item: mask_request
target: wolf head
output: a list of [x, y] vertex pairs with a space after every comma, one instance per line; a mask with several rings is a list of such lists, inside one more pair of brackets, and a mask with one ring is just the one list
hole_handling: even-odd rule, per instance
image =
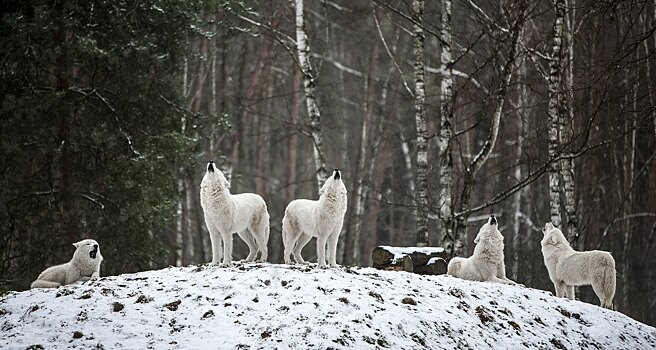
[[503, 237], [498, 229], [498, 222], [495, 216], [491, 215], [487, 222], [481, 227], [474, 241], [475, 245], [479, 243], [480, 239], [486, 236], [491, 236]]
[[99, 245], [95, 240], [91, 239], [86, 239], [72, 244], [77, 248], [74, 254], [75, 257], [80, 258], [86, 260], [93, 260], [97, 258], [100, 254]]
[[344, 184], [342, 180], [341, 172], [337, 169], [335, 169], [332, 175], [326, 180], [324, 184], [319, 191], [320, 196], [325, 194], [338, 195], [346, 195], [347, 192]]
[[212, 184], [212, 185], [217, 184], [219, 189], [225, 188], [226, 189], [230, 189], [230, 184], [227, 180], [223, 173], [219, 170], [214, 161], [210, 161], [207, 165], [207, 170], [202, 181], [203, 183]]
[[542, 230], [544, 236], [541, 242], [541, 246], [549, 245], [553, 245], [564, 244], [568, 246], [570, 245], [560, 229], [556, 228], [552, 223], [548, 222]]

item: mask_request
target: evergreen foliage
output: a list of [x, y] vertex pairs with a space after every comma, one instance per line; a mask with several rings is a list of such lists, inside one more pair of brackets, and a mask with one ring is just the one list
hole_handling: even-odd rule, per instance
[[44, 267], [68, 261], [73, 253], [72, 243], [86, 236], [98, 240], [105, 259], [102, 275], [136, 271], [163, 265], [165, 253], [161, 232], [174, 217], [178, 195], [177, 180], [179, 168], [191, 159], [192, 140], [184, 136], [182, 123], [192, 123], [197, 116], [187, 112], [182, 94], [181, 70], [188, 36], [200, 28], [203, 3], [199, 1], [135, 1], [97, 0], [93, 1], [17, 1], [4, 4], [0, 26], [1, 65], [0, 78], [0, 280], [3, 289], [25, 289]]

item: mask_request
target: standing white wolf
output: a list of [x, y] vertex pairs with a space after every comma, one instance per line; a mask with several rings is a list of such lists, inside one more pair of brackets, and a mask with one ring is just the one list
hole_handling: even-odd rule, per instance
[[219, 264], [219, 250], [223, 239], [223, 257], [222, 266], [227, 266], [231, 264], [233, 247], [232, 236], [235, 232], [245, 241], [249, 248], [249, 254], [244, 261], [250, 262], [254, 261], [259, 251], [260, 255], [259, 262], [266, 262], [268, 255], [268, 242], [270, 230], [269, 223], [269, 216], [266, 204], [261, 196], [251, 193], [247, 193], [232, 195], [229, 190], [230, 185], [224, 175], [216, 166], [214, 162], [210, 161], [207, 166], [207, 170], [201, 182], [200, 198], [211, 240], [213, 258], [211, 263], [215, 265]]
[[447, 274], [463, 279], [478, 281], [488, 281], [507, 284], [517, 284], [506, 277], [504, 258], [504, 248], [503, 237], [498, 229], [498, 222], [494, 215], [491, 215], [487, 222], [480, 229], [474, 241], [476, 245], [472, 256], [468, 258], [454, 257], [448, 264]]
[[573, 249], [561, 231], [547, 222], [543, 231], [544, 236], [541, 243], [544, 260], [550, 278], [555, 288], [556, 296], [574, 299], [574, 286], [591, 284], [600, 301], [602, 307], [612, 309], [616, 285], [616, 279], [615, 260], [609, 252], [596, 250], [584, 252], [578, 252]]
[[341, 177], [340, 171], [336, 168], [332, 176], [327, 179], [319, 192], [320, 197], [318, 201], [303, 199], [298, 199], [289, 203], [286, 209], [282, 224], [282, 232], [284, 247], [284, 262], [290, 265], [291, 261], [290, 257], [293, 253], [296, 263], [305, 263], [300, 252], [312, 237], [317, 237], [317, 247], [318, 265], [321, 269], [326, 267], [326, 243], [328, 251], [328, 262], [331, 267], [337, 267], [336, 258], [336, 251], [338, 239], [342, 228], [344, 218], [347, 208], [347, 191]]
[[31, 288], [55, 288], [78, 281], [86, 281], [99, 278], [99, 272], [101, 263], [103, 258], [100, 252], [98, 243], [92, 239], [86, 239], [73, 244], [76, 248], [72, 259], [67, 263], [50, 267], [43, 271], [31, 285]]

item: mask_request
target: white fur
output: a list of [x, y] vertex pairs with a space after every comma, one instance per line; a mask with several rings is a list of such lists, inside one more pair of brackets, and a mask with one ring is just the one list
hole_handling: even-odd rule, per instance
[[554, 226], [548, 222], [543, 230], [544, 236], [541, 242], [543, 257], [551, 280], [554, 285], [557, 297], [566, 297], [574, 300], [574, 286], [591, 284], [600, 301], [602, 307], [612, 309], [616, 285], [616, 272], [614, 259], [609, 252], [596, 250], [584, 252], [578, 252], [573, 249], [561, 231]]
[[301, 255], [301, 251], [312, 237], [317, 237], [317, 248], [318, 264], [320, 268], [326, 268], [326, 244], [328, 251], [328, 262], [331, 267], [337, 267], [336, 258], [336, 249], [344, 218], [347, 208], [347, 191], [341, 178], [341, 175], [337, 169], [327, 180], [319, 191], [320, 197], [318, 201], [303, 199], [298, 199], [290, 202], [286, 209], [282, 224], [282, 232], [284, 247], [284, 262], [290, 265], [292, 253], [297, 264], [305, 262]]
[[447, 274], [463, 279], [478, 281], [488, 281], [507, 284], [517, 284], [506, 277], [504, 258], [504, 248], [503, 237], [499, 231], [497, 226], [496, 219], [491, 218], [480, 229], [474, 241], [476, 245], [472, 256], [468, 258], [454, 257], [448, 264]]
[[206, 173], [202, 180], [200, 194], [201, 202], [210, 236], [213, 257], [212, 264], [217, 265], [220, 259], [219, 255], [220, 245], [223, 240], [223, 257], [222, 266], [229, 266], [232, 260], [231, 256], [233, 248], [232, 235], [236, 232], [247, 244], [249, 248], [249, 254], [245, 261], [250, 262], [254, 261], [259, 251], [260, 254], [259, 262], [265, 262], [268, 256], [269, 222], [269, 216], [266, 204], [263, 198], [257, 194], [247, 193], [232, 195], [229, 190], [230, 186], [223, 173], [216, 167], [214, 163], [210, 162]]
[[[76, 248], [73, 258], [67, 263], [50, 267], [43, 271], [31, 285], [31, 288], [53, 288], [79, 281], [86, 281], [99, 278], [99, 272], [101, 263], [103, 259], [98, 243], [94, 240], [90, 239], [86, 239], [73, 244]], [[95, 259], [90, 257], [90, 252], [96, 248], [97, 251]]]

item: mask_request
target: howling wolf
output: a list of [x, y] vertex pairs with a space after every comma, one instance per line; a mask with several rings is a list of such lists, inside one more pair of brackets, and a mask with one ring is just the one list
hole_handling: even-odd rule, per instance
[[614, 259], [609, 252], [596, 250], [584, 252], [578, 252], [573, 249], [561, 231], [547, 222], [543, 231], [544, 236], [541, 242], [543, 257], [551, 280], [554, 285], [557, 297], [566, 297], [574, 300], [574, 286], [591, 284], [600, 301], [602, 307], [612, 309], [616, 285], [616, 272]]
[[337, 267], [336, 258], [336, 249], [338, 240], [342, 227], [345, 213], [347, 209], [347, 191], [341, 177], [340, 171], [336, 168], [333, 175], [327, 179], [319, 192], [320, 196], [318, 201], [303, 199], [298, 199], [290, 202], [286, 209], [282, 224], [282, 234], [284, 246], [284, 262], [290, 265], [292, 253], [297, 264], [305, 262], [301, 256], [301, 250], [312, 237], [317, 237], [317, 244], [318, 266], [326, 269], [326, 244], [328, 249], [328, 262], [331, 267]]
[[231, 256], [233, 247], [232, 236], [235, 231], [247, 244], [250, 251], [246, 261], [251, 263], [256, 257], [259, 250], [260, 254], [259, 262], [265, 262], [268, 256], [269, 222], [269, 216], [266, 204], [261, 196], [251, 193], [247, 193], [232, 195], [229, 190], [230, 185], [224, 175], [216, 166], [214, 162], [210, 161], [207, 166], [207, 170], [201, 182], [200, 198], [211, 240], [213, 258], [211, 263], [215, 265], [219, 264], [219, 248], [223, 239], [223, 260], [220, 266], [227, 266], [231, 264]]
[[99, 278], [99, 269], [103, 258], [100, 252], [98, 243], [92, 239], [86, 239], [73, 244], [76, 248], [72, 259], [67, 263], [50, 267], [42, 272], [35, 281], [31, 284], [31, 288], [53, 288], [79, 281], [86, 281]]
[[477, 235], [474, 241], [476, 245], [472, 256], [468, 258], [455, 257], [449, 262], [448, 267], [447, 274], [463, 279], [479, 281], [488, 281], [507, 284], [517, 284], [506, 277], [503, 250], [504, 250], [503, 237], [498, 229], [498, 222], [494, 215], [491, 215], [487, 223], [482, 226]]

